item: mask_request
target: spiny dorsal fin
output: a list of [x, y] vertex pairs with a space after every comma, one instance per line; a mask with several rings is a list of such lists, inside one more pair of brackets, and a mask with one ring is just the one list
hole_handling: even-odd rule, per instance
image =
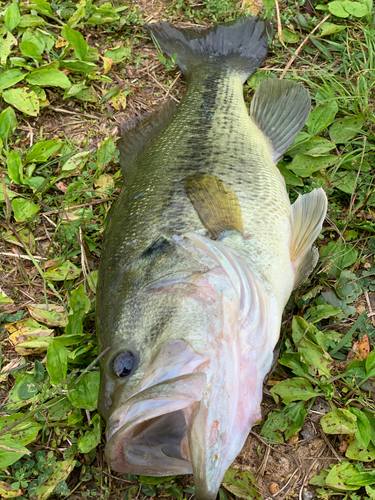
[[276, 163], [290, 146], [306, 122], [311, 110], [311, 102], [308, 90], [301, 85], [291, 81], [283, 80], [268, 79], [260, 84], [256, 91], [251, 104], [250, 113], [251, 117], [262, 131], [269, 138], [272, 148], [273, 158]]
[[234, 230], [241, 233], [243, 231], [242, 214], [237, 196], [233, 189], [229, 188], [219, 179], [212, 175], [198, 174], [194, 174], [186, 178], [185, 185], [185, 190], [199, 217], [202, 223], [215, 239], [227, 231]]
[[291, 208], [292, 241], [291, 248], [291, 259], [295, 272], [295, 276], [294, 289], [303, 283], [316, 264], [318, 259], [318, 253], [317, 249], [311, 246], [320, 233], [327, 209], [327, 199], [322, 187], [304, 195], [300, 195]]
[[156, 110], [150, 113], [145, 113], [122, 125], [120, 132], [120, 138], [116, 144], [120, 152], [120, 163], [123, 171], [124, 179], [127, 179], [132, 163], [137, 155], [151, 138], [161, 131], [164, 126], [171, 120], [175, 112], [176, 108], [175, 104], [173, 100], [168, 100]]

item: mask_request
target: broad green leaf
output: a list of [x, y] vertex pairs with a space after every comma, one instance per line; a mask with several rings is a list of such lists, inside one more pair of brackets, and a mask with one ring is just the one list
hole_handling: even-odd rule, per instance
[[365, 363], [366, 369], [366, 377], [369, 378], [375, 376], [375, 350], [371, 351], [369, 355], [366, 359]]
[[54, 304], [49, 304], [48, 307], [44, 304], [32, 304], [27, 306], [28, 310], [31, 316], [35, 318], [36, 320], [51, 326], [56, 326], [64, 328], [67, 323], [67, 315], [64, 308], [62, 306], [58, 306]]
[[79, 268], [69, 261], [66, 261], [58, 265], [50, 268], [45, 271], [44, 274], [45, 279], [53, 281], [60, 281], [71, 280], [75, 279], [80, 275], [81, 271]]
[[348, 484], [360, 487], [361, 486], [371, 485], [375, 484], [375, 471], [371, 471], [369, 472], [361, 472], [353, 475], [353, 477], [347, 481]]
[[335, 16], [341, 18], [345, 18], [349, 17], [349, 13], [345, 10], [343, 2], [339, 1], [333, 1], [328, 4], [328, 8], [331, 13]]
[[18, 497], [22, 495], [22, 491], [19, 487], [18, 489], [13, 487], [12, 485], [7, 483], [3, 481], [0, 481], [0, 497], [5, 499]]
[[84, 16], [85, 18], [86, 12], [84, 6], [79, 4], [76, 10], [67, 22], [67, 23], [70, 28], [74, 28], [79, 22]]
[[94, 71], [97, 67], [95, 63], [85, 61], [73, 60], [62, 60], [59, 67], [69, 69], [74, 72], [85, 73], [90, 73]]
[[12, 70], [5, 71], [0, 77], [0, 90], [3, 90], [13, 86], [20, 81], [21, 81], [25, 78], [26, 74], [22, 73], [19, 69], [10, 69]]
[[21, 16], [20, 21], [18, 26], [21, 28], [33, 27], [40, 26], [46, 24], [45, 20], [37, 15], [25, 14]]
[[22, 184], [23, 180], [23, 175], [22, 162], [20, 156], [15, 151], [11, 151], [13, 152], [10, 152], [7, 158], [8, 176], [17, 184]]
[[87, 160], [87, 155], [90, 153], [87, 151], [83, 152], [81, 152], [76, 154], [67, 160], [63, 165], [61, 170], [64, 171], [69, 171], [76, 170], [79, 166], [83, 166], [86, 162]]
[[335, 290], [340, 299], [346, 300], [349, 303], [351, 303], [358, 299], [358, 298], [363, 292], [362, 288], [357, 280], [357, 276], [353, 273], [346, 270], [341, 272], [340, 277], [335, 286]]
[[[20, 452], [11, 452], [0, 448], [0, 467], [1, 469], [11, 465], [22, 457], [25, 453], [25, 446], [35, 440], [40, 430], [43, 426], [43, 424], [37, 422], [31, 417], [14, 427], [9, 434], [7, 434], [0, 436], [0, 445], [14, 449], [16, 448], [20, 449]], [[15, 413], [5, 417], [0, 417], [0, 428], [1, 429], [13, 423], [23, 417], [24, 413]]]
[[286, 167], [291, 170], [292, 170], [295, 175], [303, 177], [309, 177], [313, 173], [319, 170], [325, 169], [330, 166], [334, 165], [338, 161], [338, 156], [334, 155], [317, 156], [313, 156], [306, 154], [297, 154], [294, 158], [292, 162]]
[[287, 440], [301, 429], [307, 415], [307, 411], [305, 408], [305, 401], [301, 401], [297, 403], [292, 403], [280, 410], [273, 411], [268, 414], [267, 419], [261, 430], [260, 435], [277, 442], [285, 442], [282, 433], [285, 432], [285, 439]]
[[111, 161], [115, 153], [116, 149], [116, 147], [114, 143], [112, 138], [110, 138], [102, 142], [98, 150], [97, 155], [99, 165], [102, 169], [109, 161]]
[[14, 111], [12, 107], [7, 107], [1, 112], [0, 117], [0, 138], [6, 146], [9, 138], [12, 134], [18, 125], [18, 122]]
[[39, 360], [35, 360], [34, 367], [34, 376], [36, 383], [41, 382], [44, 380], [45, 376], [45, 371], [43, 365]]
[[64, 89], [71, 87], [71, 83], [67, 77], [63, 72], [56, 69], [49, 69], [47, 68], [34, 71], [27, 76], [26, 79], [29, 83], [43, 87], [60, 87]]
[[328, 471], [323, 469], [324, 470], [321, 470], [319, 474], [317, 474], [310, 479], [309, 484], [317, 486], [325, 487], [326, 485], [326, 478], [328, 475]]
[[40, 207], [27, 199], [19, 198], [14, 198], [11, 203], [11, 205], [16, 221], [22, 222], [26, 221], [31, 220], [34, 216], [40, 209]]
[[22, 54], [26, 57], [40, 61], [42, 60], [42, 52], [38, 46], [38, 45], [33, 42], [30, 41], [20, 42], [19, 47], [20, 49]]
[[5, 24], [9, 31], [11, 31], [18, 26], [18, 25], [20, 21], [20, 14], [18, 6], [16, 2], [12, 2], [8, 7], [6, 11], [4, 16], [4, 20]]
[[76, 98], [86, 102], [97, 102], [98, 100], [98, 96], [96, 92], [92, 86], [91, 87], [87, 87], [76, 93], [75, 96]]
[[288, 150], [287, 154], [293, 157], [298, 154], [304, 154], [306, 153], [310, 155], [323, 155], [329, 152], [335, 148], [335, 144], [334, 144], [326, 139], [319, 137], [311, 136], [307, 140], [300, 142]]
[[358, 471], [351, 463], [347, 462], [342, 462], [338, 464], [333, 466], [329, 472], [326, 478], [326, 485], [331, 488], [342, 491], [353, 491], [359, 489], [360, 486], [351, 486], [348, 484], [352, 479], [358, 472]]
[[296, 33], [295, 33], [289, 29], [285, 28], [283, 28], [282, 31], [282, 38], [285, 43], [297, 43], [299, 39], [299, 35]]
[[[47, 52], [51, 52], [50, 51], [54, 46], [56, 41], [54, 37], [46, 31], [45, 31], [41, 29], [37, 29], [36, 32], [39, 38], [43, 41], [45, 48], [44, 50]], [[56, 68], [57, 70], [58, 68], [58, 64]]]
[[273, 387], [272, 387], [270, 391], [274, 398], [277, 403], [280, 397], [283, 403], [287, 405], [292, 402], [301, 400], [306, 401], [314, 397], [321, 395], [321, 393], [315, 391], [309, 381], [303, 378], [295, 377], [297, 378], [288, 379], [278, 383]]
[[5, 38], [0, 38], [0, 64], [4, 66], [5, 66], [7, 59], [11, 52], [12, 47], [17, 44], [17, 39], [12, 35], [10, 31], [9, 31], [6, 36]]
[[32, 374], [24, 373], [18, 375], [16, 379], [15, 384], [11, 390], [9, 391], [7, 405], [7, 409], [12, 410], [16, 410], [26, 405], [30, 404], [30, 402], [24, 400], [19, 397], [19, 389], [22, 385], [27, 384], [31, 384], [35, 382], [35, 380]]
[[325, 305], [325, 304], [309, 308], [309, 309], [305, 317], [307, 321], [312, 323], [316, 323], [322, 320], [330, 317], [335, 316], [342, 312], [342, 310], [337, 308], [330, 305]]
[[[366, 448], [361, 444], [357, 438], [348, 447], [346, 453], [346, 457], [350, 459], [357, 460], [364, 462], [372, 462], [375, 458], [375, 447], [371, 442]], [[357, 432], [355, 436], [357, 437]]]
[[14, 303], [13, 299], [12, 299], [5, 294], [5, 293], [0, 290], [0, 305], [5, 305], [12, 304]]
[[25, 383], [21, 385], [20, 386], [18, 390], [18, 397], [22, 400], [27, 400], [35, 396], [39, 391], [38, 386], [33, 382], [29, 382], [31, 383]]
[[329, 129], [329, 133], [332, 141], [336, 144], [346, 143], [348, 141], [354, 138], [357, 134], [361, 132], [362, 127], [366, 121], [363, 116], [358, 116], [352, 117], [345, 118], [335, 121]]
[[76, 459], [73, 455], [72, 457], [64, 461], [58, 461], [50, 467], [54, 470], [47, 476], [47, 480], [38, 486], [35, 492], [35, 497], [39, 500], [45, 500], [50, 497], [53, 492], [57, 491], [58, 483], [67, 479], [74, 468], [76, 463]]
[[85, 432], [85, 434], [78, 439], [78, 447], [81, 453], [88, 453], [96, 447], [100, 443], [101, 435], [102, 424], [100, 415], [98, 413], [92, 418], [91, 423], [93, 429]]
[[352, 413], [348, 410], [339, 408], [335, 408], [321, 419], [320, 423], [324, 432], [327, 434], [352, 434], [357, 433], [358, 429], [356, 422], [358, 418]]
[[52, 139], [50, 140], [36, 143], [33, 148], [26, 156], [25, 163], [37, 162], [46, 162], [50, 156], [60, 150], [60, 149], [63, 144], [60, 139]]
[[34, 33], [30, 30], [26, 30], [23, 35], [22, 38], [22, 42], [31, 42], [37, 46], [41, 54], [42, 54], [45, 48], [45, 44], [42, 38], [35, 32]]
[[351, 407], [350, 410], [357, 418], [357, 425], [358, 429], [356, 433], [356, 437], [359, 442], [364, 448], [368, 448], [371, 438], [371, 428], [370, 423], [368, 419], [364, 413], [355, 407]]
[[70, 401], [66, 398], [63, 398], [48, 408], [48, 420], [55, 421], [62, 421], [67, 419], [69, 415], [73, 412], [74, 407]]
[[333, 23], [327, 22], [326, 22], [321, 25], [320, 30], [321, 28], [320, 36], [322, 37], [337, 33], [341, 31], [346, 29], [346, 25], [337, 25]]
[[76, 408], [80, 408], [85, 409], [92, 411], [97, 408], [97, 402], [99, 393], [100, 373], [98, 372], [90, 372], [85, 374], [81, 378], [68, 393], [68, 398]]
[[223, 480], [223, 484], [224, 488], [234, 495], [234, 496], [248, 500], [261, 500], [261, 497], [257, 489], [257, 484], [255, 479], [249, 471], [240, 472], [236, 469], [230, 467], [225, 474]]
[[120, 46], [110, 49], [109, 49], [104, 53], [104, 57], [108, 58], [113, 60], [114, 63], [118, 63], [120, 62], [127, 57], [131, 56], [131, 49], [130, 47], [126, 47], [122, 45], [118, 45]]
[[140, 475], [138, 478], [139, 482], [145, 484], [155, 485], [167, 482], [169, 482], [173, 479], [177, 477], [178, 476], [160, 476], [156, 477], [150, 476], [144, 476]]
[[78, 288], [73, 291], [69, 299], [69, 303], [70, 311], [66, 328], [65, 327], [65, 331], [66, 335], [81, 334], [83, 330], [83, 326], [82, 322], [85, 315], [89, 311], [90, 307], [90, 301], [86, 294], [85, 294], [83, 285], [81, 284]]
[[335, 174], [333, 178], [331, 178], [332, 185], [339, 190], [348, 194], [352, 194], [356, 184], [357, 180], [356, 173], [352, 172], [343, 171], [339, 170]]
[[70, 28], [66, 24], [61, 31], [61, 36], [66, 40], [73, 46], [75, 55], [79, 60], [84, 61], [86, 60], [89, 47], [82, 34], [79, 32]]
[[324, 258], [324, 265], [327, 265], [327, 263], [332, 263], [328, 273], [337, 277], [338, 278], [341, 274], [342, 270], [350, 266], [356, 262], [358, 257], [358, 253], [353, 246], [349, 245], [350, 244], [345, 245], [341, 243], [338, 243], [331, 241], [327, 246], [321, 247], [321, 257]]
[[53, 19], [53, 12], [49, 3], [45, 0], [32, 0], [30, 6], [38, 12], [48, 17], [52, 17]]
[[318, 108], [311, 112], [309, 117], [306, 123], [309, 133], [313, 135], [318, 135], [333, 122], [336, 115], [338, 111], [338, 106], [336, 101], [331, 101], [323, 106]]
[[12, 105], [20, 111], [32, 116], [37, 116], [39, 112], [39, 100], [37, 96], [34, 92], [24, 86], [23, 88], [16, 88], [5, 90], [3, 93], [3, 98], [7, 103]]
[[367, 8], [364, 4], [354, 1], [345, 1], [347, 2], [343, 2], [343, 6], [346, 11], [351, 15], [355, 17], [359, 18], [363, 17], [368, 14], [371, 14], [371, 10], [370, 13]]
[[50, 377], [51, 383], [53, 386], [57, 385], [61, 383], [66, 379], [67, 373], [67, 360], [68, 352], [65, 346], [59, 343], [57, 339], [50, 342], [47, 351], [46, 368]]
[[284, 178], [286, 184], [292, 186], [304, 186], [303, 182], [301, 178], [296, 176], [290, 171], [286, 168], [286, 164], [284, 161], [280, 161], [277, 165], [277, 166]]

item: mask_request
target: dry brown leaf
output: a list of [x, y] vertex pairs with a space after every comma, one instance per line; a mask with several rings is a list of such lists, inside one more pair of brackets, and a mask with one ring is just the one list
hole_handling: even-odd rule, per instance
[[261, 0], [242, 0], [242, 9], [246, 8], [248, 11], [254, 15], [258, 15], [258, 14], [261, 10], [263, 7], [263, 1]]

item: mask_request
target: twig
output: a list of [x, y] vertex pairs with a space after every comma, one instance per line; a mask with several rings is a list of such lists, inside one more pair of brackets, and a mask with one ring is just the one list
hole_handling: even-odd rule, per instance
[[282, 37], [282, 30], [280, 14], [279, 6], [279, 2], [280, 1], [276, 0], [275, 4], [276, 8], [277, 18], [278, 38], [280, 43], [284, 45], [284, 43]]
[[64, 113], [75, 115], [77, 115], [91, 118], [97, 120], [101, 118], [87, 113], [81, 113], [77, 111], [72, 112], [61, 108], [52, 108], [54, 111]]
[[322, 430], [321, 435], [328, 446], [337, 459], [341, 462], [342, 460], [339, 456], [326, 436]]
[[[91, 205], [104, 203], [108, 201], [112, 201], [114, 199], [112, 198], [103, 198], [105, 199], [97, 200], [93, 200], [87, 203], [82, 204], [69, 207], [63, 207], [69, 211], [78, 208], [87, 207], [85, 206]], [[57, 209], [55, 210], [54, 210], [42, 213], [41, 215], [45, 216], [47, 215], [56, 214], [61, 212], [61, 209]]]
[[[169, 90], [164, 87], [164, 86], [159, 83], [157, 79], [153, 77], [150, 73], [147, 73], [148, 75], [149, 76], [154, 80], [157, 85], [165, 91], [167, 90]], [[174, 97], [172, 96], [170, 96], [173, 100], [179, 104], [180, 101]]]
[[321, 25], [332, 15], [328, 14], [307, 36], [304, 40], [296, 50], [281, 74], [280, 79], [283, 79], [285, 75], [297, 57], [299, 53], [303, 47], [308, 41], [311, 35], [316, 32]]
[[364, 292], [367, 304], [369, 310], [369, 314], [366, 315], [369, 317], [371, 317], [373, 326], [375, 327], [375, 323], [374, 312], [373, 312], [369, 296], [368, 291], [369, 290], [365, 290], [365, 292]]
[[28, 255], [19, 254], [4, 252], [0, 252], [0, 255], [5, 256], [14, 257], [32, 261], [34, 259], [37, 260], [48, 260], [48, 259], [41, 257], [37, 256], [33, 256], [33, 259], [29, 257]]
[[287, 487], [294, 477], [295, 474], [298, 470], [298, 466], [293, 473], [291, 475], [289, 479], [285, 485], [278, 491], [274, 494], [272, 496], [273, 498], [280, 494], [283, 490]]

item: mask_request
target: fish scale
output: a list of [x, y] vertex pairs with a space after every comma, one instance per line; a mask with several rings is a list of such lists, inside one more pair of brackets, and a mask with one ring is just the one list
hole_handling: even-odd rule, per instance
[[117, 237], [106, 236], [113, 245], [103, 250], [113, 256], [113, 260], [121, 262], [123, 266], [141, 253], [165, 231], [180, 234], [190, 231], [205, 231], [184, 190], [185, 178], [192, 173], [215, 174], [230, 187], [234, 187], [243, 213], [244, 229], [248, 234], [260, 234], [265, 236], [248, 242], [249, 257], [253, 256], [256, 260], [273, 263], [272, 268], [279, 266], [277, 259], [287, 259], [286, 255], [280, 255], [280, 241], [285, 238], [284, 233], [289, 223], [290, 204], [282, 177], [272, 161], [270, 148], [256, 125], [250, 119], [244, 102], [241, 76], [214, 68], [207, 75], [207, 70], [197, 71], [189, 85], [188, 91], [172, 121], [139, 158], [136, 162], [141, 166], [135, 182], [128, 190], [124, 189], [106, 233], [121, 235], [121, 240]]

